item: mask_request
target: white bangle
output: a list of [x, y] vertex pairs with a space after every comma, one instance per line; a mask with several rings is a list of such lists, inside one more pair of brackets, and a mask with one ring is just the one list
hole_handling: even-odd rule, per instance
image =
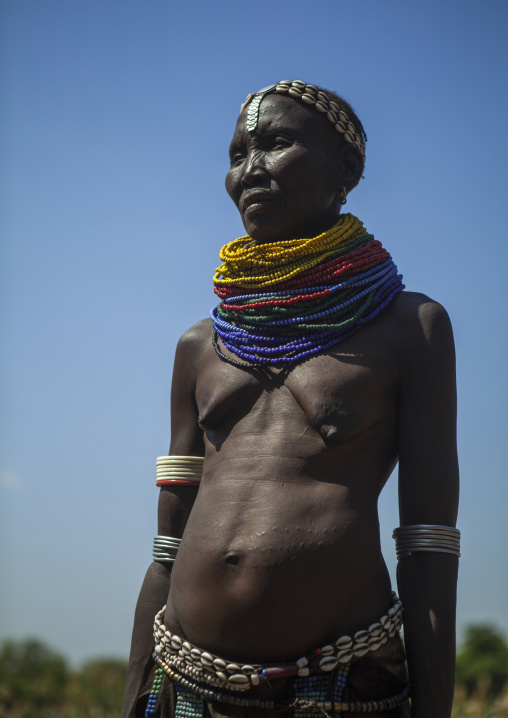
[[184, 456], [163, 456], [156, 459], [156, 485], [159, 486], [183, 484], [198, 485], [201, 480], [203, 469], [204, 457]]

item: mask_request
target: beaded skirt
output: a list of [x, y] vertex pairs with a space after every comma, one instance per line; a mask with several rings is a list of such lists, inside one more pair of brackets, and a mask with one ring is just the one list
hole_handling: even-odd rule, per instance
[[234, 718], [275, 718], [281, 714], [296, 718], [316, 718], [320, 716], [350, 716], [358, 718], [374, 712], [380, 718], [409, 718], [408, 684], [404, 649], [400, 638], [397, 632], [387, 643], [374, 652], [352, 660], [349, 664], [337, 666], [334, 671], [268, 681], [252, 689], [229, 703], [222, 702], [202, 696], [180, 684], [172, 682], [162, 669], [155, 665], [141, 694], [136, 709], [136, 718]]

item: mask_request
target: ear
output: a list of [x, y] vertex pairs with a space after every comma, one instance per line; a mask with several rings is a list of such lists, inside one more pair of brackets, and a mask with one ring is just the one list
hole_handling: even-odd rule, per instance
[[351, 190], [357, 185], [361, 178], [364, 166], [363, 159], [358, 149], [350, 143], [344, 141], [344, 144], [338, 148], [337, 176], [341, 187], [345, 187], [347, 191]]

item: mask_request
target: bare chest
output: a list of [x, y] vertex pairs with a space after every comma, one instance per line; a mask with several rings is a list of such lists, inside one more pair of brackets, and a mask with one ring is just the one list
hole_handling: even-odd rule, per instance
[[244, 432], [257, 434], [278, 431], [315, 433], [327, 443], [346, 441], [395, 413], [398, 377], [397, 366], [392, 354], [368, 338], [353, 337], [338, 348], [304, 362], [281, 369], [239, 369], [220, 360], [213, 350], [208, 353], [197, 376], [196, 391], [200, 427], [210, 436], [228, 435], [237, 428]]

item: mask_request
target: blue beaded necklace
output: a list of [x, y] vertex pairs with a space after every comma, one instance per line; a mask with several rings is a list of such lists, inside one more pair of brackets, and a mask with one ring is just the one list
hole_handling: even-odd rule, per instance
[[[344, 234], [341, 238], [340, 251], [330, 253], [330, 242], [326, 245], [323, 260], [308, 269], [303, 255], [301, 259], [302, 269], [299, 277], [292, 272], [291, 281], [285, 281], [252, 291], [253, 279], [248, 278], [249, 265], [242, 267], [249, 287], [246, 293], [238, 282], [230, 285], [216, 274], [216, 292], [223, 300], [210, 311], [214, 330], [213, 345], [221, 359], [236, 366], [247, 367], [265, 365], [283, 366], [323, 352], [350, 336], [366, 323], [374, 319], [403, 289], [402, 279], [391, 257], [373, 237], [365, 231], [357, 218], [347, 215], [355, 223], [351, 238], [351, 251], [344, 250]], [[252, 274], [258, 273], [263, 251], [261, 244], [252, 260]], [[218, 340], [241, 360], [237, 361], [221, 351]], [[228, 268], [226, 263], [219, 268], [225, 273]], [[279, 270], [271, 262], [274, 275]], [[273, 255], [273, 248], [278, 243], [271, 243], [270, 250]], [[330, 233], [340, 225], [342, 217]]]

